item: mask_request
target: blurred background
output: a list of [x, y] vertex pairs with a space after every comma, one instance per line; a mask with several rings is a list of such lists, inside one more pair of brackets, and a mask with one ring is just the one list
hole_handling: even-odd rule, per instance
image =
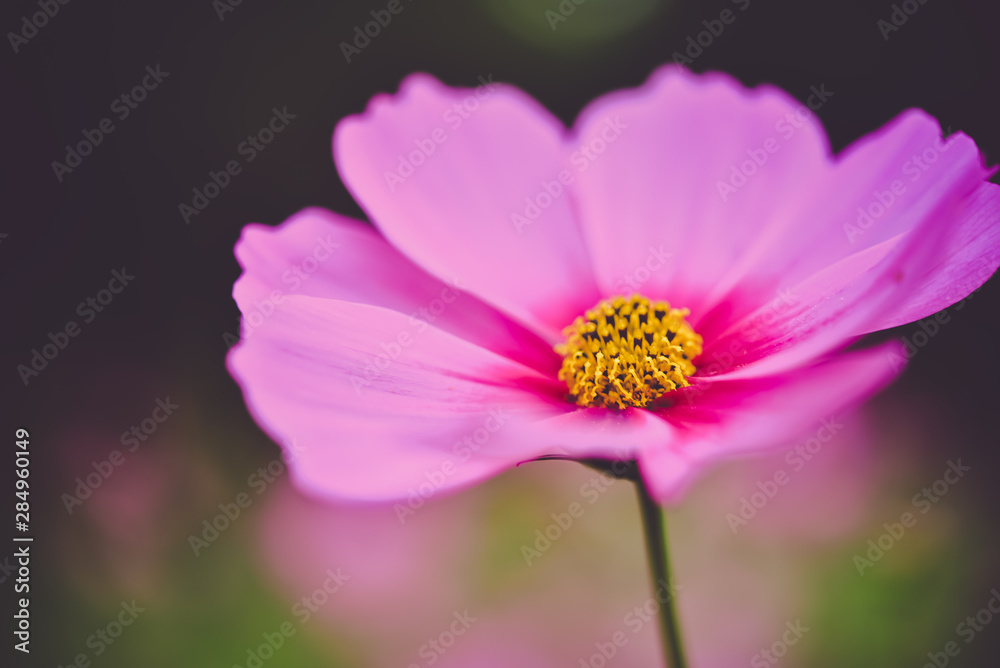
[[[428, 71], [450, 85], [472, 87], [484, 76], [522, 87], [568, 124], [588, 101], [610, 90], [639, 85], [654, 68], [681, 55], [694, 71], [723, 70], [748, 85], [773, 83], [803, 101], [820, 85], [834, 94], [817, 111], [836, 151], [910, 107], [923, 107], [946, 127], [972, 135], [992, 166], [1000, 160], [1000, 51], [995, 38], [1000, 9], [980, 0], [808, 3], [785, 0], [411, 0], [356, 53], [341, 47], [388, 2], [212, 0], [153, 3], [11, 0], [0, 9], [2, 109], [0, 271], [3, 283], [3, 490], [13, 490], [14, 429], [31, 432], [31, 655], [11, 651], [12, 591], [17, 574], [12, 543], [0, 548], [5, 647], [19, 666], [148, 666], [659, 666], [654, 610], [633, 489], [620, 482], [592, 495], [594, 472], [572, 463], [546, 462], [523, 466], [475, 489], [430, 502], [402, 522], [393, 507], [331, 505], [306, 498], [291, 486], [277, 446], [257, 429], [223, 363], [240, 321], [230, 290], [239, 270], [231, 249], [248, 221], [275, 225], [307, 205], [364, 218], [336, 175], [329, 148], [334, 125], [415, 70]], [[1000, 599], [997, 418], [1000, 286], [992, 279], [928, 338], [915, 323], [884, 335], [906, 338], [919, 349], [901, 379], [857, 414], [839, 416], [835, 438], [717, 468], [670, 515], [678, 600], [693, 666], [990, 666], [1000, 658]], [[179, 207], [234, 158], [244, 169], [188, 221]], [[82, 329], [26, 384], [18, 370], [73, 319]], [[51, 167], [105, 117], [115, 128], [65, 172]], [[269, 122], [275, 108], [295, 118], [250, 160], [238, 147]], [[552, 516], [583, 500], [586, 512], [564, 531], [551, 532]], [[93, 304], [116, 271], [135, 277], [109, 301]], [[696, 44], [726, 9], [736, 18]], [[904, 532], [894, 526], [907, 511], [918, 519]], [[146, 78], [146, 93], [120, 99]], [[767, 495], [779, 471], [790, 481]], [[559, 537], [542, 551], [546, 529]]]

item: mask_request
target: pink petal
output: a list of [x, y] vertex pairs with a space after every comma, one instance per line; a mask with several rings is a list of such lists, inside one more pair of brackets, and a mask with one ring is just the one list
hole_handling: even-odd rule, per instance
[[[613, 292], [638, 292], [692, 309], [691, 322], [707, 342], [698, 364], [712, 374], [758, 362], [740, 373], [762, 376], [808, 363], [871, 329], [888, 311], [929, 302], [938, 303], [972, 287], [969, 279], [941, 300], [927, 281], [937, 267], [955, 265], [959, 274], [979, 249], [971, 246], [964, 257], [948, 260], [956, 230], [994, 228], [998, 219], [994, 197], [972, 197], [987, 175], [973, 141], [956, 134], [942, 151], [938, 123], [921, 112], [909, 111], [879, 132], [858, 142], [835, 160], [830, 157], [823, 131], [813, 117], [794, 126], [795, 113], [809, 110], [770, 86], [747, 90], [725, 75], [696, 76], [670, 65], [657, 71], [640, 90], [610, 94], [588, 106], [575, 126], [578, 145], [596, 147], [610, 122], [623, 129], [587, 166], [578, 179], [581, 216], [601, 289]], [[858, 210], [886, 192], [896, 200], [859, 236], [847, 228], [859, 218]], [[740, 168], [750, 176], [735, 192], [722, 188]], [[934, 153], [923, 171], [911, 160], [926, 150]], [[890, 191], [895, 181], [904, 189], [897, 196]]]
[[[967, 228], [996, 226], [1000, 221], [996, 198], [978, 195], [988, 173], [972, 140], [958, 133], [942, 144], [937, 123], [921, 112], [907, 112], [878, 133], [860, 141], [839, 158], [829, 186], [829, 197], [817, 197], [813, 210], [802, 215], [804, 220], [816, 220], [816, 231], [802, 230], [786, 245], [796, 250], [787, 256], [773, 255], [766, 269], [747, 278], [757, 291], [773, 286], [755, 310], [730, 315], [727, 326], [709, 334], [699, 331], [709, 341], [700, 364], [716, 362], [731, 356], [733, 362], [716, 366], [720, 370], [747, 365], [732, 376], [750, 377], [766, 375], [803, 365], [873, 329], [892, 311], [914, 312], [908, 304], [927, 302], [927, 281], [940, 267], [968, 265], [964, 259], [947, 256], [957, 248], [955, 233]], [[846, 220], [854, 223], [859, 217], [856, 208], [870, 206], [868, 199], [892, 191], [893, 182], [906, 188], [862, 236], [844, 229]], [[916, 181], [902, 182], [914, 156], [932, 149], [937, 157]], [[789, 295], [781, 304], [775, 295]]]
[[[345, 119], [337, 127], [334, 137], [335, 160], [345, 183], [379, 229], [394, 246], [442, 280], [459, 279], [473, 293], [519, 319], [553, 341], [574, 317], [599, 301], [588, 258], [565, 188], [553, 197], [545, 195], [544, 182], [556, 192], [559, 172], [564, 169], [563, 126], [531, 98], [511, 87], [492, 83], [474, 90], [450, 89], [426, 74], [408, 76], [395, 96], [375, 96], [364, 114]], [[526, 199], [541, 196], [552, 202], [527, 224], [518, 223], [515, 214], [524, 215]]]
[[638, 291], [652, 298], [664, 298], [679, 306], [701, 306], [710, 292], [745, 263], [748, 251], [763, 237], [771, 241], [772, 229], [787, 223], [791, 213], [807, 205], [814, 182], [828, 170], [828, 146], [821, 126], [811, 119], [773, 154], [766, 153], [769, 159], [738, 195], [723, 199], [717, 184], [729, 178], [732, 167], [752, 158], [746, 153], [763, 147], [767, 140], [782, 137], [775, 126], [801, 105], [781, 91], [767, 86], [749, 92], [728, 76], [717, 74], [698, 76], [678, 67], [659, 68], [640, 89], [611, 93], [591, 103], [576, 122], [571, 143], [576, 150], [580, 215], [601, 289], [608, 293]]
[[876, 331], [919, 320], [935, 313], [963, 299], [986, 282], [1000, 266], [1000, 227], [997, 223], [1000, 206], [1000, 188], [990, 182], [982, 185], [968, 201], [967, 212], [957, 223], [950, 235], [944, 240], [947, 245], [938, 263], [926, 270], [918, 287], [905, 300], [889, 308], [867, 331]]
[[830, 438], [826, 434], [838, 429], [836, 419], [890, 382], [906, 364], [899, 343], [892, 342], [868, 350], [839, 355], [819, 365], [772, 377], [741, 380], [704, 379], [677, 393], [676, 403], [662, 412], [661, 416], [675, 426], [677, 436], [673, 441], [639, 453], [640, 471], [660, 502], [676, 502], [701, 469], [721, 459], [760, 453], [784, 447], [804, 434], [815, 431], [819, 438]]
[[321, 495], [361, 499], [420, 498], [488, 477], [540, 453], [511, 438], [518, 423], [561, 403], [562, 385], [544, 375], [424, 323], [413, 324], [405, 315], [373, 306], [291, 294], [255, 334], [233, 349], [227, 363], [258, 423], [285, 448], [298, 483]]
[[465, 291], [463, 285], [447, 284], [429, 275], [392, 247], [369, 226], [319, 208], [311, 208], [299, 212], [277, 227], [252, 224], [245, 227], [236, 248], [236, 255], [244, 271], [234, 286], [234, 297], [244, 316], [243, 334], [251, 336], [288, 294], [297, 294], [370, 304], [394, 310], [443, 330], [548, 374], [556, 374], [560, 361], [550, 345], [539, 337]]
[[567, 403], [564, 410], [536, 417], [535, 421], [527, 421], [517, 425], [517, 440], [536, 451], [575, 458], [593, 457], [626, 462], [635, 458], [640, 451], [658, 445], [671, 442], [676, 439], [674, 426], [654, 413], [646, 410], [631, 408], [618, 413], [604, 408], [579, 408]]

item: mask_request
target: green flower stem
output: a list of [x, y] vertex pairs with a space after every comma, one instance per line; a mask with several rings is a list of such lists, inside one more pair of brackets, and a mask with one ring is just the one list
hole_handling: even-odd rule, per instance
[[661, 604], [659, 616], [661, 634], [666, 664], [670, 668], [687, 668], [681, 637], [671, 578], [666, 538], [666, 514], [661, 507], [651, 496], [640, 474], [635, 481], [638, 493], [647, 550], [654, 591], [659, 587], [665, 587], [667, 594], [667, 601]]

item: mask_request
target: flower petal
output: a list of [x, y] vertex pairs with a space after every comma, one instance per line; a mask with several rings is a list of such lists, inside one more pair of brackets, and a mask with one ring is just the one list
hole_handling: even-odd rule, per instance
[[660, 502], [675, 502], [701, 469], [721, 459], [760, 453], [783, 447], [815, 428], [819, 437], [827, 441], [832, 435], [823, 433], [838, 429], [836, 418], [888, 384], [906, 364], [899, 343], [891, 342], [871, 349], [839, 355], [818, 365], [771, 377], [746, 380], [699, 379], [690, 387], [677, 391], [676, 403], [660, 415], [676, 427], [676, 439], [642, 451], [639, 458], [640, 471]]
[[428, 274], [391, 246], [369, 226], [319, 208], [310, 208], [299, 212], [277, 227], [252, 224], [245, 227], [234, 252], [244, 271], [234, 286], [234, 297], [244, 316], [243, 331], [251, 336], [289, 293], [370, 304], [394, 310], [448, 332], [545, 373], [555, 375], [561, 361], [550, 345], [530, 331], [463, 290], [464, 285], [444, 282]]
[[[967, 264], [961, 257], [952, 258], [947, 254], [962, 247], [956, 236], [964, 229], [996, 227], [1000, 222], [996, 198], [979, 195], [988, 173], [972, 140], [959, 133], [942, 142], [937, 122], [919, 111], [903, 114], [886, 128], [850, 147], [838, 160], [825, 194], [817, 193], [811, 210], [804, 212], [802, 220], [816, 220], [817, 230], [797, 229], [797, 237], [788, 243], [795, 253], [771, 256], [766, 271], [756, 269], [745, 281], [769, 297], [750, 312], [729, 308], [728, 325], [698, 330], [708, 341], [700, 364], [714, 365], [719, 373], [739, 366], [733, 377], [763, 376], [804, 365], [874, 329], [893, 311], [911, 312], [909, 305], [924, 302], [928, 280], [940, 267]], [[861, 216], [867, 211], [882, 212], [870, 224]], [[924, 172], [916, 165], [923, 155], [933, 155], [935, 160], [923, 162]], [[867, 230], [853, 225], [864, 221]], [[971, 281], [960, 287], [972, 290]]]
[[[346, 185], [389, 241], [409, 257], [442, 280], [460, 279], [475, 294], [542, 333], [551, 342], [578, 315], [598, 301], [588, 255], [572, 212], [571, 199], [557, 180], [564, 165], [563, 126], [527, 95], [509, 86], [489, 83], [474, 90], [450, 89], [426, 74], [408, 76], [396, 96], [376, 96], [364, 114], [347, 118], [337, 126], [334, 137], [335, 160]], [[525, 216], [526, 198], [547, 197], [547, 203], [530, 222]], [[553, 183], [562, 190], [555, 196], [546, 194], [543, 183]]]
[[321, 495], [361, 499], [394, 499], [413, 493], [421, 497], [488, 477], [538, 454], [509, 437], [517, 423], [557, 402], [565, 388], [551, 378], [424, 323], [413, 324], [405, 315], [373, 306], [291, 294], [258, 331], [231, 351], [227, 364], [244, 391], [245, 400], [259, 424], [285, 448], [298, 483]]
[[921, 284], [901, 302], [882, 315], [880, 319], [868, 326], [867, 331], [877, 331], [916, 321], [933, 314], [963, 299], [986, 282], [1000, 266], [1000, 227], [997, 223], [1000, 218], [1000, 187], [991, 183], [982, 185], [969, 199], [966, 214], [958, 221], [953, 230], [945, 239], [946, 247], [939, 262], [925, 271]]
[[959, 133], [942, 143], [936, 121], [919, 111], [906, 112], [884, 129], [856, 143], [835, 160], [829, 156], [824, 133], [807, 108], [769, 86], [748, 91], [727, 76], [696, 76], [672, 66], [659, 69], [641, 90], [615, 93], [593, 102], [575, 125], [580, 144], [593, 147], [608, 117], [626, 129], [579, 176], [581, 216], [601, 289], [617, 292], [636, 291], [693, 310], [689, 320], [707, 343], [698, 363], [703, 373], [720, 373], [744, 365], [743, 375], [766, 375], [805, 364], [877, 327], [892, 310], [920, 312], [970, 288], [971, 279], [941, 299], [924, 297], [936, 266], [967, 266], [976, 248], [954, 261], [947, 258], [956, 231], [996, 227], [996, 198], [975, 196], [988, 173], [972, 140]]
[[517, 424], [517, 440], [538, 452], [551, 455], [562, 455], [573, 459], [598, 458], [626, 462], [634, 459], [643, 449], [671, 442], [676, 439], [674, 426], [656, 414], [647, 410], [630, 408], [618, 413], [602, 407], [580, 408], [567, 403], [564, 407], [552, 407], [547, 414], [537, 414], [534, 420]]
[[[791, 213], [805, 207], [815, 182], [828, 172], [829, 152], [824, 131], [812, 117], [802, 122], [794, 114], [805, 107], [777, 89], [765, 86], [751, 91], [724, 74], [695, 75], [680, 67], [669, 66], [658, 69], [640, 89], [611, 93], [589, 104], [575, 124], [572, 145], [578, 150], [578, 192], [582, 224], [592, 252], [595, 271], [602, 291], [614, 293], [637, 289], [650, 298], [663, 298], [680, 307], [702, 306], [707, 296], [747, 261], [747, 251], [773, 241], [776, 229], [787, 224]], [[746, 161], [755, 172], [736, 197], [720, 187]], [[756, 167], [752, 156], [765, 157], [767, 170]], [[607, 130], [613, 125], [621, 130], [619, 137]]]

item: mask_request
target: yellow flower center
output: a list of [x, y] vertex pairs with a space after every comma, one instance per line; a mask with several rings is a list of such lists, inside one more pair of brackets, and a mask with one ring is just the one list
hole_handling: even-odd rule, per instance
[[555, 347], [556, 352], [565, 356], [558, 377], [567, 383], [571, 399], [581, 406], [601, 406], [611, 408], [644, 407], [671, 390], [689, 385], [687, 378], [697, 371], [692, 362], [702, 351], [702, 339], [684, 319], [690, 312], [686, 309], [672, 309], [667, 302], [651, 302], [642, 296], [634, 295], [629, 298], [619, 296], [600, 302], [563, 331], [568, 341]]

